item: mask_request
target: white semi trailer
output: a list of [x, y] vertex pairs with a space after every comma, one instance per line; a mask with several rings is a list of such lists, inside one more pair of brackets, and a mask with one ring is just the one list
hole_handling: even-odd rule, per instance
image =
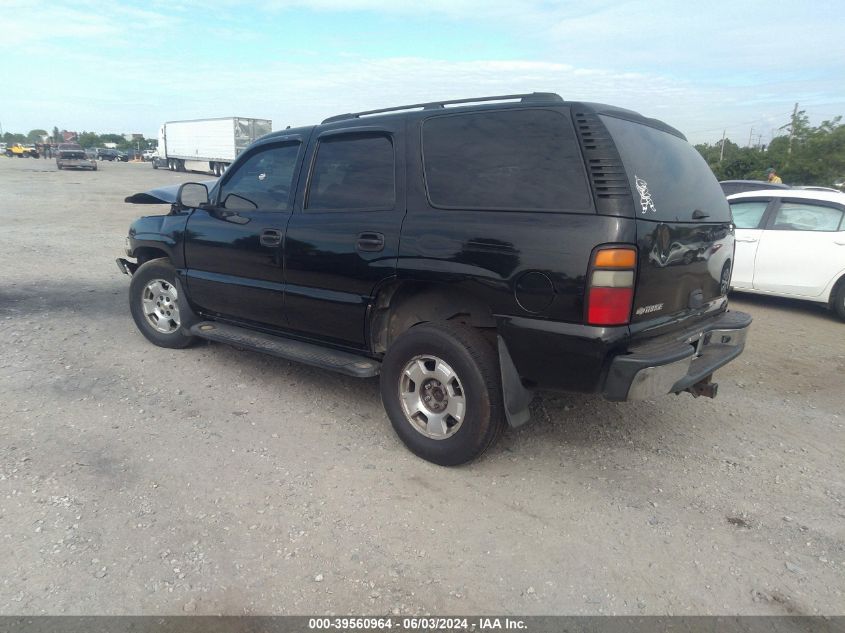
[[153, 169], [165, 168], [175, 171], [197, 171], [210, 172], [217, 176], [221, 175], [242, 151], [255, 140], [273, 130], [271, 120], [237, 117], [165, 122], [160, 128], [157, 153], [152, 162]]

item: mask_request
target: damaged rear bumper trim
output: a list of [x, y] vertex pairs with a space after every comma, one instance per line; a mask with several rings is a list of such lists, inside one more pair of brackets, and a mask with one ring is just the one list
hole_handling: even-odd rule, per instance
[[685, 340], [648, 345], [640, 349], [632, 349], [629, 354], [617, 356], [611, 364], [603, 391], [604, 398], [615, 401], [649, 399], [672, 393], [679, 393], [706, 379], [717, 369], [725, 365], [742, 353], [752, 317], [741, 312], [728, 312], [704, 325], [696, 335]]

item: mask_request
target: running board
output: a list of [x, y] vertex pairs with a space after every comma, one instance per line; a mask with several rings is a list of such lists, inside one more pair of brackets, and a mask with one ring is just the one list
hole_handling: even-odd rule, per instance
[[190, 332], [195, 336], [249, 350], [303, 363], [360, 378], [372, 377], [379, 375], [380, 363], [373, 359], [304, 342], [254, 331], [239, 327], [211, 321], [204, 321], [190, 327]]

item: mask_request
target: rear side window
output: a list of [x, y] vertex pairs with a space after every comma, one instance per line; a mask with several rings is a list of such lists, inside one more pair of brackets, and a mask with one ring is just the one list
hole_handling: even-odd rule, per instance
[[843, 212], [835, 208], [809, 203], [783, 202], [776, 214], [772, 228], [776, 230], [821, 231], [832, 232], [838, 230], [843, 216]]
[[442, 208], [505, 210], [570, 210], [583, 211], [591, 209], [591, 198], [579, 148], [570, 119], [555, 111], [532, 109], [528, 110], [508, 110], [432, 117], [424, 122], [422, 129], [423, 158], [426, 183], [430, 204]]
[[745, 202], [734, 202], [730, 204], [733, 220], [737, 228], [744, 229], [757, 229], [768, 205], [768, 201], [747, 201]]
[[395, 201], [395, 181], [394, 152], [391, 140], [385, 135], [343, 135], [322, 140], [318, 147], [305, 208], [330, 210], [345, 209], [393, 209]]
[[[730, 209], [722, 189], [706, 162], [694, 147], [681, 138], [641, 123], [633, 122], [605, 115], [599, 115], [610, 132], [620, 154], [627, 173], [638, 217], [642, 219], [669, 222], [729, 222], [731, 218]], [[696, 210], [700, 211], [700, 219], [694, 220], [692, 216]]]

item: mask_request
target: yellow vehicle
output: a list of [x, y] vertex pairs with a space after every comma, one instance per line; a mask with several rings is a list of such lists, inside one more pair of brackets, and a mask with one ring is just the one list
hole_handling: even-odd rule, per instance
[[16, 143], [7, 147], [5, 152], [8, 157], [30, 157], [37, 158], [39, 157], [39, 153], [36, 147], [32, 145], [23, 145], [19, 143]]

